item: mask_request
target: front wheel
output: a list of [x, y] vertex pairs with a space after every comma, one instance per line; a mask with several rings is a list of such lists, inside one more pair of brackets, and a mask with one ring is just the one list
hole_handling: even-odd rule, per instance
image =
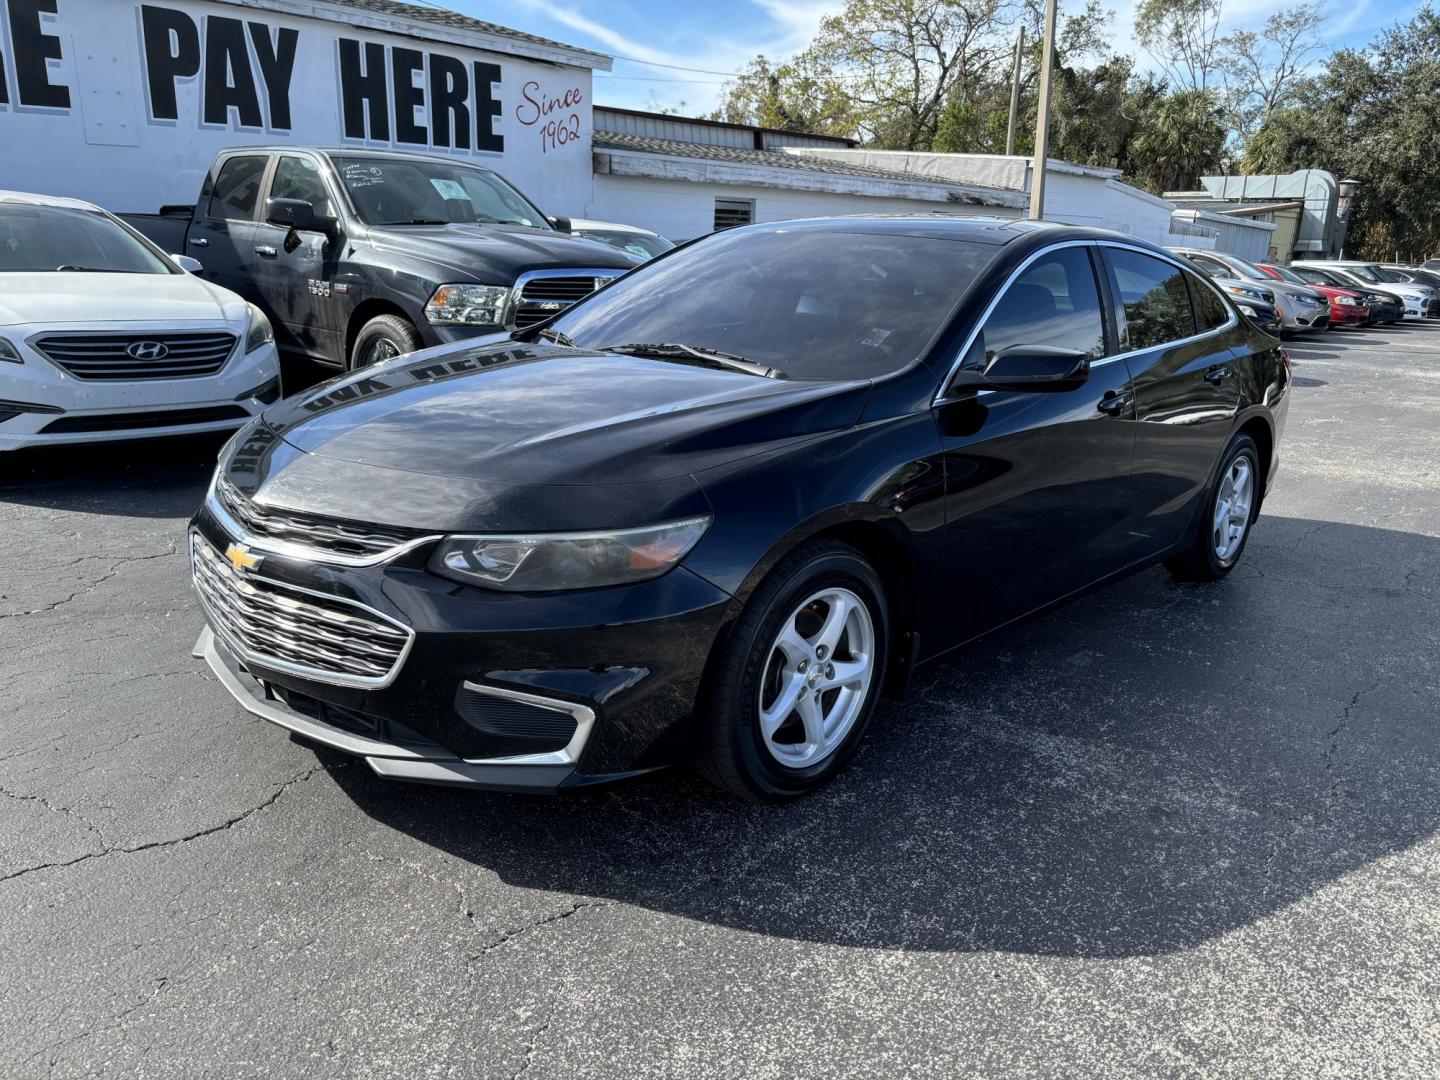
[[361, 328], [355, 339], [349, 360], [349, 370], [358, 370], [417, 350], [420, 345], [419, 335], [414, 326], [402, 317], [394, 315], [382, 315], [371, 319]]
[[697, 764], [700, 772], [718, 786], [746, 800], [779, 802], [799, 796], [826, 784], [853, 755], [882, 689], [888, 656], [889, 616], [883, 586], [874, 569], [852, 548], [831, 540], [803, 545], [784, 560], [758, 588], [715, 658]]
[[1226, 576], [1238, 562], [1243, 552], [1259, 507], [1259, 496], [1261, 481], [1258, 448], [1250, 436], [1241, 433], [1232, 440], [1222, 460], [1223, 464], [1207, 497], [1195, 540], [1190, 550], [1166, 561], [1166, 566], [1174, 576], [1183, 580], [1214, 581]]

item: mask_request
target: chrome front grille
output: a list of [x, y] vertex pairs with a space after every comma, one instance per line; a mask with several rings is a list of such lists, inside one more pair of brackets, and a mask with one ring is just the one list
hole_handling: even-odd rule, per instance
[[192, 332], [44, 334], [32, 340], [33, 346], [60, 368], [79, 379], [97, 381], [168, 379], [214, 375], [221, 369], [235, 347], [238, 338], [231, 332]]
[[368, 687], [387, 686], [398, 670], [414, 637], [412, 630], [362, 605], [238, 570], [200, 535], [191, 534], [192, 578], [210, 626], [244, 661], [337, 685]]
[[612, 269], [608, 270], [582, 270], [538, 271], [521, 275], [514, 290], [512, 324], [517, 328], [523, 328], [546, 320], [593, 292], [625, 271]]
[[214, 496], [221, 509], [245, 532], [247, 541], [258, 541], [262, 550], [268, 541], [304, 548], [320, 557], [326, 552], [352, 560], [379, 560], [425, 536], [421, 531], [400, 528], [334, 520], [315, 515], [263, 506], [249, 499], [220, 474], [215, 481]]

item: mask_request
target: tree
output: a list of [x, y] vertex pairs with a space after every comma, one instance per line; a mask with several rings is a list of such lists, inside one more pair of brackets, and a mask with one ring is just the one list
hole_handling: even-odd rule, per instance
[[1305, 80], [1306, 61], [1325, 46], [1319, 31], [1326, 20], [1322, 0], [1310, 0], [1295, 7], [1271, 14], [1260, 31], [1238, 31], [1222, 38], [1219, 44], [1220, 64], [1228, 80], [1232, 107], [1232, 121], [1243, 142], [1266, 124], [1276, 111], [1292, 103]]
[[1220, 29], [1222, 0], [1143, 0], [1136, 9], [1135, 22], [1136, 36], [1142, 46], [1155, 60], [1168, 80], [1179, 90], [1205, 90], [1220, 67]]
[[1218, 171], [1226, 138], [1226, 129], [1222, 122], [1223, 110], [1212, 90], [1196, 89], [1167, 94], [1146, 110], [1131, 148], [1131, 159], [1136, 178], [1156, 194], [1171, 190], [1192, 190], [1202, 175]]

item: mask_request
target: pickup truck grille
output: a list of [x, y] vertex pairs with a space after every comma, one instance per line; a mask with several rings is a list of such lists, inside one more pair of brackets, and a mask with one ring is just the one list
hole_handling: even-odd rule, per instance
[[515, 289], [513, 324], [515, 328], [523, 328], [546, 320], [593, 292], [624, 271], [620, 270], [597, 270], [552, 273], [547, 271], [534, 276], [522, 275]]
[[157, 332], [153, 333], [103, 333], [45, 334], [34, 340], [33, 345], [51, 361], [76, 378], [93, 381], [168, 379], [214, 375], [223, 367], [238, 339], [230, 332]]
[[338, 685], [381, 687], [393, 678], [413, 638], [413, 631], [360, 605], [252, 574], [241, 574], [200, 535], [191, 534], [192, 579], [211, 628], [245, 661]]
[[312, 550], [323, 557], [324, 552], [351, 558], [370, 558], [380, 556], [425, 534], [417, 530], [332, 520], [315, 515], [263, 506], [252, 501], [232, 485], [223, 475], [216, 478], [215, 497], [220, 506], [252, 539], [281, 541]]

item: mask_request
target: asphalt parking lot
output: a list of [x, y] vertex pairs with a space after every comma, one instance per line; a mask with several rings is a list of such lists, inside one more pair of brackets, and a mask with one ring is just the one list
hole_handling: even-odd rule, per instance
[[182, 555], [185, 519], [202, 494], [218, 439], [0, 458], [0, 1072], [12, 1077], [628, 1077], [1067, 1076], [1428, 1077], [1440, 1071], [1440, 324], [1331, 334], [1292, 346], [1297, 375], [1281, 474], [1240, 569], [1221, 586], [1178, 585], [1157, 568], [972, 648], [925, 676], [910, 702], [883, 707], [854, 766], [825, 792], [784, 809], [739, 806], [680, 773], [577, 797], [536, 799], [390, 785], [341, 755], [315, 750], [240, 712], [189, 651], [199, 625]]

